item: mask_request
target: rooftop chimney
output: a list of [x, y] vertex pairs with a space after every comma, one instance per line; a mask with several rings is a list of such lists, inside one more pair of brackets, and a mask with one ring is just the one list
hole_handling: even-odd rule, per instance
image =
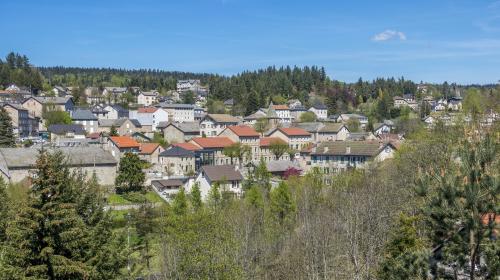
[[346, 146], [346, 154], [350, 154], [351, 152], [351, 147], [350, 146]]

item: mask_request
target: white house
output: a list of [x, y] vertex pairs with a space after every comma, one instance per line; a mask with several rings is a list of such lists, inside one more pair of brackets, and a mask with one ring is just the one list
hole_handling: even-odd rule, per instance
[[270, 107], [268, 110], [272, 108], [276, 113], [279, 118], [281, 123], [289, 123], [293, 120], [292, 119], [289, 107], [286, 105], [273, 105], [271, 101]]
[[130, 119], [137, 119], [142, 126], [151, 126], [152, 131], [155, 131], [160, 122], [168, 122], [169, 116], [167, 112], [161, 108], [151, 107], [144, 107], [137, 110], [130, 111]]
[[157, 99], [159, 95], [158, 91], [152, 91], [148, 92], [140, 92], [137, 98], [137, 103], [141, 105], [147, 106], [151, 106], [153, 104], [157, 102]]
[[373, 127], [373, 134], [377, 136], [383, 134], [387, 134], [391, 132], [391, 127], [388, 125], [384, 123], [375, 123]]
[[106, 116], [108, 120], [109, 119], [112, 119], [129, 118], [129, 110], [126, 109], [119, 105], [115, 104], [116, 105], [107, 105], [107, 106], [103, 108], [108, 112]]
[[194, 120], [194, 110], [195, 106], [191, 104], [176, 104], [160, 103], [157, 107], [160, 107], [167, 112], [170, 120], [176, 122], [193, 122]]
[[314, 113], [317, 117], [318, 120], [323, 120], [328, 118], [328, 110], [326, 106], [322, 104], [318, 104], [313, 106], [309, 109], [309, 111]]
[[210, 137], [216, 136], [220, 134], [226, 127], [236, 125], [238, 124], [240, 120], [233, 116], [226, 114], [207, 114], [204, 119], [200, 123], [200, 130], [201, 134]]
[[[196, 178], [195, 183], [199, 185], [202, 199], [205, 200], [207, 199], [210, 191], [214, 183], [219, 183], [219, 191], [224, 192], [228, 192], [233, 194], [238, 197], [242, 195], [243, 191], [242, 186], [243, 177], [239, 170], [237, 166], [233, 165], [206, 165], [201, 167], [200, 171]], [[186, 191], [190, 192], [191, 188]]]

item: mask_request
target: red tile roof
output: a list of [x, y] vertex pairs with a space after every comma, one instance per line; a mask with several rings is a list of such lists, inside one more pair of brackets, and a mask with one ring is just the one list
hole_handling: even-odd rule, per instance
[[232, 141], [227, 137], [205, 137], [207, 138], [201, 137], [196, 137], [191, 139], [194, 142], [199, 146], [203, 148], [223, 148], [231, 145], [235, 143]]
[[158, 109], [159, 108], [151, 107], [141, 107], [143, 108], [139, 108], [138, 111], [140, 113], [153, 113], [157, 111]]
[[280, 138], [276, 137], [264, 137], [260, 139], [260, 146], [265, 147], [267, 147], [271, 145], [271, 143], [280, 142], [287, 144], [286, 143], [286, 142]]
[[312, 134], [301, 128], [291, 127], [289, 128], [279, 128], [279, 130], [288, 136], [309, 136]]
[[238, 125], [236, 126], [229, 126], [228, 129], [229, 129], [235, 133], [237, 135], [241, 137], [259, 137], [260, 135], [252, 127], [244, 125]]
[[120, 148], [139, 148], [140, 146], [140, 145], [137, 141], [130, 137], [126, 136], [111, 136], [110, 139]]
[[187, 142], [183, 143], [176, 143], [172, 144], [172, 146], [176, 146], [182, 148], [186, 150], [193, 151], [200, 150], [200, 148], [194, 144]]
[[274, 110], [289, 110], [289, 107], [286, 105], [274, 105], [272, 106]]
[[140, 153], [143, 154], [152, 154], [160, 145], [157, 143], [141, 143], [140, 146]]

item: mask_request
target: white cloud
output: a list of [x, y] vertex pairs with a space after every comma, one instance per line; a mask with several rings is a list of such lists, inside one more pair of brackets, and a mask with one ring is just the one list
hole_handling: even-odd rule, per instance
[[394, 38], [398, 38], [401, 40], [406, 40], [406, 36], [403, 32], [394, 30], [386, 30], [373, 36], [372, 39], [374, 41], [386, 41]]

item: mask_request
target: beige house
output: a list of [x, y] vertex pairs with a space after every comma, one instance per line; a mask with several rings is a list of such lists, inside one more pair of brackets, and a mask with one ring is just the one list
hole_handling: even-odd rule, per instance
[[170, 176], [174, 175], [179, 176], [186, 176], [194, 173], [195, 169], [195, 155], [193, 151], [187, 150], [181, 147], [177, 146], [171, 146], [170, 148], [164, 151], [159, 154], [159, 164], [163, 172]]
[[98, 130], [99, 132], [103, 132], [110, 133], [112, 125], [116, 128], [118, 134], [121, 135], [127, 135], [129, 136], [136, 132], [140, 131], [141, 130], [141, 126], [139, 122], [134, 119], [123, 118], [119, 119], [103, 119], [99, 120], [98, 125]]
[[164, 148], [157, 143], [140, 143], [139, 153], [139, 157], [143, 160], [144, 160], [156, 166], [159, 162], [159, 154], [165, 150]]
[[311, 141], [311, 134], [304, 129], [293, 127], [288, 128], [278, 128], [271, 132], [268, 136], [271, 137], [277, 137], [285, 141], [292, 149], [296, 150], [300, 150], [303, 148], [308, 146]]
[[[201, 165], [222, 165], [231, 163], [231, 159], [223, 154], [224, 148], [229, 146], [235, 143], [230, 138], [221, 136], [219, 137], [197, 137], [192, 139], [188, 142], [200, 148], [197, 152], [199, 156], [199, 160], [197, 168], [201, 167]], [[237, 159], [233, 159], [233, 163], [237, 162]]]
[[275, 155], [272, 152], [271, 148], [270, 148], [272, 143], [277, 143], [281, 142], [286, 144], [286, 142], [280, 138], [276, 137], [264, 137], [259, 139], [259, 160], [261, 159], [265, 161], [265, 162], [269, 162], [273, 160], [289, 160], [289, 154], [285, 153], [278, 159], [275, 159]]
[[181, 122], [183, 123], [175, 122], [161, 122], [156, 128], [163, 132], [164, 138], [166, 140], [170, 143], [180, 143], [191, 140], [192, 138], [200, 136], [200, 126], [198, 122]]
[[237, 125], [240, 121], [239, 119], [233, 116], [226, 114], [207, 114], [204, 119], [200, 123], [200, 130], [202, 136], [211, 137], [219, 135], [225, 128], [229, 126]]
[[[108, 186], [113, 185], [116, 177], [117, 161], [107, 152], [101, 148], [95, 147], [62, 147], [60, 148], [49, 148], [50, 152], [61, 151], [67, 159], [70, 170], [82, 170], [89, 176], [96, 175], [99, 184]], [[25, 179], [29, 179], [35, 172], [34, 168], [39, 154], [39, 148], [0, 148], [0, 176], [4, 178], [6, 182], [17, 183]]]
[[230, 138], [234, 142], [240, 142], [241, 144], [249, 146], [251, 149], [251, 160], [257, 161], [260, 157], [259, 152], [259, 142], [260, 134], [255, 131], [253, 127], [245, 125], [239, 125], [235, 126], [229, 126], [220, 133], [219, 136], [224, 136]]

